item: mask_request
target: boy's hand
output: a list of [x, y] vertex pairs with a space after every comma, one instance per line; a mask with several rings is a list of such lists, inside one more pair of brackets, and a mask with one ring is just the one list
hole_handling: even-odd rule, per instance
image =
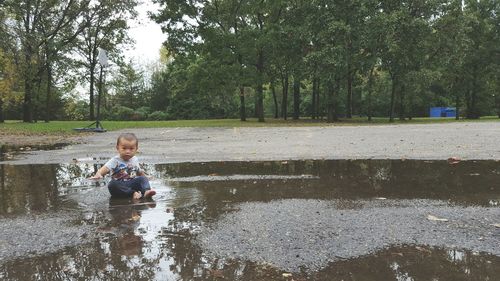
[[133, 197], [133, 199], [140, 199], [142, 196], [143, 195], [139, 192], [134, 192]]
[[96, 174], [88, 179], [93, 180], [98, 180], [103, 178], [103, 177], [100, 173], [96, 173]]

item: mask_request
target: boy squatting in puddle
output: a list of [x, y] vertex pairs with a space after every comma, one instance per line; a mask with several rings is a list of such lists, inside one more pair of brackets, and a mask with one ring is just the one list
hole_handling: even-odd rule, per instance
[[138, 158], [135, 155], [138, 149], [138, 140], [134, 133], [123, 133], [118, 137], [116, 147], [119, 154], [112, 158], [101, 167], [91, 179], [101, 179], [107, 174], [111, 172], [111, 176], [112, 178], [108, 185], [108, 189], [112, 197], [131, 198], [135, 199], [146, 198], [150, 198], [156, 194], [155, 190], [151, 189], [148, 178], [139, 164]]

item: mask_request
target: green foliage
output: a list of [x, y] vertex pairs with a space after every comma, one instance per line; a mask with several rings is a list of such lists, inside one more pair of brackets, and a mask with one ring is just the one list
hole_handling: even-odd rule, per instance
[[61, 119], [66, 120], [86, 120], [87, 118], [88, 112], [87, 114], [88, 105], [89, 104], [84, 101], [80, 100], [76, 100], [72, 98], [68, 98], [64, 106], [64, 112], [67, 114]]
[[164, 112], [160, 111], [156, 111], [149, 114], [147, 119], [151, 121], [156, 121], [167, 120], [167, 114]]
[[118, 104], [132, 108], [138, 108], [147, 104], [147, 97], [145, 95], [146, 92], [144, 79], [144, 75], [133, 66], [132, 62], [122, 65], [119, 69], [118, 74], [114, 76], [108, 87], [114, 88], [114, 92], [110, 99], [112, 103]]
[[[9, 0], [2, 2], [0, 13], [0, 43], [1, 71], [8, 71], [7, 79], [0, 81], [2, 107], [8, 118], [17, 118], [22, 108], [24, 121], [43, 119], [80, 119], [94, 116], [99, 66], [97, 62], [98, 47], [106, 49], [115, 66], [106, 70], [103, 98], [102, 119], [119, 120], [149, 120], [227, 118], [257, 116], [261, 121], [274, 115], [277, 107], [281, 116], [309, 116], [334, 120], [339, 117], [366, 116], [380, 116], [404, 119], [427, 115], [430, 106], [457, 106], [462, 117], [473, 118], [500, 113], [500, 2], [496, 0], [373, 1], [369, 0], [338, 1], [318, 0], [303, 1], [157, 0], [162, 8], [151, 15], [169, 35], [157, 67], [147, 70], [122, 59], [121, 48], [130, 42], [127, 37], [128, 20], [134, 17], [137, 0], [99, 1], [99, 5], [87, 0], [63, 1], [47, 0], [23, 2]], [[68, 97], [79, 82], [88, 88], [84, 102]], [[269, 88], [274, 85], [276, 100]], [[32, 11], [38, 14], [27, 17]]]
[[[207, 117], [214, 114], [217, 107], [223, 107], [224, 116], [237, 113], [238, 108], [231, 103], [218, 103], [212, 108], [210, 103], [215, 97], [238, 96], [241, 85], [253, 86], [256, 97], [247, 92], [245, 108], [258, 109], [260, 85], [276, 82], [278, 95], [279, 108], [288, 112], [294, 101], [289, 98], [285, 101], [284, 78], [289, 80], [289, 85], [297, 78], [310, 88], [302, 89], [299, 108], [301, 115], [309, 115], [314, 111], [323, 115], [349, 116], [353, 114], [366, 115], [370, 112], [378, 116], [398, 115], [402, 118], [427, 115], [429, 106], [439, 105], [466, 107], [469, 117], [479, 114], [491, 114], [493, 93], [498, 90], [498, 60], [485, 61], [486, 57], [496, 56], [498, 41], [498, 1], [466, 1], [463, 10], [461, 1], [375, 1], [361, 0], [340, 2], [319, 0], [309, 1], [267, 1], [256, 3], [225, 0], [212, 2], [173, 0], [163, 0], [164, 8], [154, 18], [163, 25], [170, 35], [167, 47], [174, 56], [174, 65], [182, 59], [183, 71], [170, 71], [161, 82], [175, 84], [168, 87], [168, 112], [177, 118]], [[263, 95], [267, 117], [275, 110], [273, 97], [268, 92]], [[317, 109], [313, 109], [312, 82], [315, 78], [320, 82]], [[201, 88], [180, 86], [179, 81], [196, 81]], [[377, 73], [369, 86], [368, 77], [374, 68]], [[485, 64], [489, 67], [478, 67]]]
[[137, 120], [133, 118], [136, 118], [134, 110], [131, 108], [123, 106], [116, 106], [114, 107], [113, 107], [109, 114], [109, 120], [113, 120], [117, 121], [122, 120]]

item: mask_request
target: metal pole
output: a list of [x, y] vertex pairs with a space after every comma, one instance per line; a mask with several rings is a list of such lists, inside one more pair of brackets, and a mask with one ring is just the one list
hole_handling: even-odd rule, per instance
[[[109, 66], [108, 61], [105, 50], [99, 48], [99, 53], [98, 57], [100, 66], [100, 71], [98, 83], [97, 109], [96, 120], [95, 122], [83, 128], [74, 128], [74, 130], [81, 131], [106, 132], [106, 131], [102, 126], [100, 122], [100, 106], [102, 93], [103, 81], [103, 69], [108, 66]], [[94, 125], [95, 123], [95, 128], [90, 128]]]
[[100, 104], [102, 92], [102, 83], [103, 71], [103, 67], [101, 64], [100, 66], [99, 84], [98, 93], [97, 105], [96, 124], [96, 128], [101, 129], [102, 129], [102, 127], [100, 123]]

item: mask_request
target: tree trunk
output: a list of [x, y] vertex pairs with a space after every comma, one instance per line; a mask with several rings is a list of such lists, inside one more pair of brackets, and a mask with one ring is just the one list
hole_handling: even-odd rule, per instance
[[293, 120], [298, 120], [300, 115], [300, 79], [295, 75], [294, 74], [293, 91], [294, 107]]
[[497, 114], [500, 119], [500, 95], [498, 94], [496, 95], [495, 96], [495, 101], [497, 113]]
[[316, 101], [317, 89], [317, 85], [318, 83], [317, 78], [313, 78], [312, 98], [311, 111], [311, 117], [313, 120], [316, 119]]
[[368, 121], [372, 121], [372, 99], [373, 81], [373, 77], [374, 67], [372, 67], [369, 74], [368, 87], [368, 107], [367, 109]]
[[4, 123], [5, 121], [3, 106], [3, 100], [0, 96], [0, 123]]
[[404, 112], [405, 114], [404, 97], [405, 97], [404, 90], [405, 90], [404, 86], [401, 86], [399, 90], [399, 120], [403, 121], [404, 119], [405, 121]]
[[[256, 90], [256, 95], [254, 97], [254, 111], [253, 118], [258, 118], [259, 106], [259, 93], [258, 89], [259, 85], [257, 85]], [[261, 86], [262, 88], [262, 85]]]
[[353, 103], [352, 99], [353, 99], [352, 87], [352, 83], [353, 79], [351, 71], [349, 66], [347, 77], [347, 95], [346, 104], [347, 102], [346, 108], [347, 112], [346, 113], [346, 117], [350, 119], [351, 118], [352, 118], [353, 107]]
[[457, 85], [458, 85], [459, 79], [457, 78], [455, 78], [454, 82], [450, 87], [450, 91], [454, 92], [455, 100], [455, 110], [456, 114], [455, 115], [455, 120], [459, 120], [460, 116], [459, 108], [460, 106], [460, 97]]
[[407, 111], [408, 113], [408, 120], [412, 120], [413, 116], [413, 95], [410, 94], [409, 99], [408, 98], [409, 102]]
[[318, 83], [316, 93], [316, 119], [320, 119], [319, 118], [323, 119], [322, 113], [319, 108], [319, 103], [321, 99], [320, 100], [321, 88], [321, 81], [318, 77]]
[[[352, 118], [353, 110], [353, 100], [352, 85], [353, 77], [352, 62], [353, 50], [351, 32], [347, 32], [346, 44], [345, 49], [346, 47], [346, 55], [347, 77], [347, 83], [346, 112], [346, 117], [350, 119]], [[344, 13], [346, 24], [349, 26], [351, 19], [349, 18], [347, 13]]]
[[[246, 121], [246, 116], [245, 97], [245, 91], [243, 83], [241, 82], [243, 75], [242, 71], [243, 63], [242, 55], [238, 54], [239, 74], [239, 80], [240, 84], [239, 88], [240, 92], [240, 120], [242, 121]], [[237, 24], [236, 21], [234, 26], [235, 30], [236, 35], [238, 32]]]
[[278, 103], [275, 89], [274, 80], [273, 80], [270, 85], [274, 103], [274, 118], [277, 119], [279, 118], [279, 107]]
[[263, 86], [260, 82], [257, 86], [257, 92], [256, 90], [257, 95], [256, 106], [256, 115], [258, 119], [259, 122], [263, 122], [266, 120], [264, 120], [263, 101]]
[[289, 78], [288, 73], [285, 73], [284, 77], [282, 77], [282, 88], [283, 86], [282, 93], [283, 93], [282, 100], [282, 105], [281, 103], [282, 109], [282, 116], [284, 120], [287, 120], [287, 112], [288, 96]]
[[396, 83], [396, 76], [392, 74], [391, 75], [391, 82], [392, 80], [391, 93], [390, 109], [389, 118], [389, 122], [394, 122], [394, 109], [395, 101]]
[[24, 87], [25, 93], [24, 92], [23, 110], [23, 122], [27, 122], [31, 123], [33, 120], [33, 107], [32, 102], [33, 86], [32, 71], [30, 66], [31, 62], [31, 47], [26, 50], [25, 58], [26, 68], [24, 72], [25, 77], [24, 78]]
[[336, 112], [336, 99], [335, 95], [336, 95], [335, 91], [335, 87], [333, 83], [334, 82], [328, 81], [327, 84], [327, 90], [328, 94], [327, 99], [327, 122], [330, 123], [334, 122], [338, 120]]
[[242, 86], [239, 87], [240, 93], [240, 120], [242, 121], [246, 121], [246, 117], [245, 100], [245, 94], [244, 87]]
[[474, 67], [472, 71], [473, 71], [472, 84], [468, 91], [467, 106], [467, 119], [478, 119], [479, 117], [478, 109], [476, 108], [477, 102], [477, 71], [475, 67]]
[[475, 90], [471, 89], [469, 90], [467, 106], [467, 111], [466, 118], [469, 119], [475, 119], [479, 118], [477, 116], [475, 106], [476, 108], [476, 94]]
[[[32, 61], [32, 57], [34, 53], [31, 38], [27, 36], [26, 47], [25, 45], [24, 51], [25, 67], [23, 72], [24, 78], [24, 86], [25, 94], [24, 92], [23, 111], [23, 122], [32, 122], [33, 120], [32, 96], [33, 92]], [[24, 23], [24, 30], [27, 35], [31, 34], [31, 6], [29, 2], [26, 6], [27, 10], [27, 14], [26, 19]]]
[[37, 80], [36, 84], [36, 88], [37, 88], [35, 96], [35, 100], [32, 107], [33, 107], [33, 118], [35, 123], [38, 122], [39, 114], [40, 101], [40, 97], [42, 82], [42, 75], [40, 75]]
[[47, 90], [46, 97], [45, 116], [45, 122], [47, 123], [50, 121], [51, 117], [51, 110], [50, 101], [51, 97], [52, 79], [52, 69], [50, 64], [48, 62], [47, 67]]
[[[6, 194], [7, 192], [6, 188], [5, 187], [6, 184], [5, 183], [6, 179], [5, 174], [5, 165], [0, 165], [0, 192], [2, 192], [2, 194]], [[7, 206], [8, 206], [7, 202], [3, 201], [3, 202], [1, 202], [0, 206], [2, 206], [1, 212], [4, 214], [7, 213]], [[9, 197], [6, 196], [2, 196], [2, 197], [3, 200], [4, 200]], [[0, 153], [2, 153], [2, 146], [0, 146]]]
[[465, 98], [466, 114], [466, 118], [469, 119], [471, 115], [471, 93], [470, 86], [466, 89], [465, 94]]
[[256, 110], [257, 116], [259, 122], [265, 122], [264, 118], [263, 97], [263, 82], [264, 66], [264, 62], [263, 51], [261, 48], [258, 53], [257, 64], [258, 79], [257, 92]]

